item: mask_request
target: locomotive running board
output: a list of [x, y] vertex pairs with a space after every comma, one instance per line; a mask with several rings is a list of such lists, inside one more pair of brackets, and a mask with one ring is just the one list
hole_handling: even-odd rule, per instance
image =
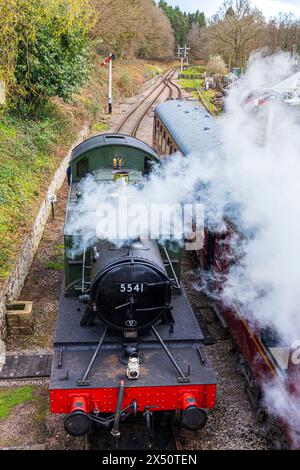
[[51, 368], [52, 362], [52, 354], [25, 354], [21, 355], [17, 354], [7, 354], [5, 359], [5, 363], [0, 373], [0, 380], [17, 379], [36, 379], [50, 377]]

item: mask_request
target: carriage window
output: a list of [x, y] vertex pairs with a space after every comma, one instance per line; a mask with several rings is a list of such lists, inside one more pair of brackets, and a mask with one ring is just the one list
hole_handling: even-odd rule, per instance
[[168, 136], [166, 140], [165, 153], [168, 154], [169, 152], [169, 146], [170, 140]]
[[77, 163], [77, 177], [83, 177], [87, 172], [88, 174], [89, 169], [89, 165], [88, 158], [89, 157], [85, 156]]
[[158, 141], [159, 134], [159, 130], [160, 124], [158, 120], [157, 119], [156, 128], [156, 140]]
[[163, 148], [162, 148], [164, 155], [166, 152], [166, 133], [164, 130], [163, 137]]

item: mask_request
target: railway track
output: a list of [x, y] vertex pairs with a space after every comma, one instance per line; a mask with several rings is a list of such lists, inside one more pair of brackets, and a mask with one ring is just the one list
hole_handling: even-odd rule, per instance
[[151, 436], [147, 433], [145, 425], [142, 421], [138, 422], [137, 420], [133, 421], [128, 421], [122, 423], [120, 428], [121, 434], [120, 438], [116, 440], [109, 432], [103, 433], [103, 429], [99, 429], [87, 435], [85, 441], [85, 450], [140, 450], [181, 450], [182, 448], [179, 438], [179, 430], [171, 425], [166, 423], [160, 423], [156, 422], [153, 434]]
[[169, 96], [168, 98], [169, 100], [174, 99], [181, 99], [181, 90], [179, 86], [173, 82], [172, 83], [172, 79], [169, 79], [164, 82], [169, 90]]
[[168, 99], [181, 99], [181, 90], [172, 80], [175, 74], [175, 69], [171, 69], [166, 73], [158, 84], [125, 116], [115, 129], [115, 133], [125, 133], [136, 137], [138, 131], [140, 127], [143, 120], [151, 108], [156, 102], [164, 92], [167, 88], [169, 91]]

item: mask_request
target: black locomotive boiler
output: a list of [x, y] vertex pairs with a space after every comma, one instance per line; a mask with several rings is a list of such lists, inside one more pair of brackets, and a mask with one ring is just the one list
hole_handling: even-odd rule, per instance
[[156, 240], [134, 240], [119, 246], [108, 240], [98, 240], [79, 254], [72, 255], [72, 246], [85, 234], [71, 233], [69, 221], [80, 202], [79, 183], [88, 175], [94, 179], [95, 184], [112, 184], [116, 177], [116, 165], [122, 166], [118, 171], [124, 175], [128, 184], [147, 184], [147, 178], [154, 164], [159, 164], [159, 158], [152, 148], [139, 140], [128, 136], [107, 134], [90, 138], [74, 149], [70, 164], [70, 188], [65, 227], [65, 279], [59, 302], [50, 385], [50, 404], [52, 413], [65, 415], [64, 419], [65, 429], [69, 434], [77, 436], [87, 434], [96, 425], [118, 437], [124, 420], [129, 417], [142, 416], [147, 426], [152, 430], [152, 418], [157, 415], [167, 414], [176, 423], [193, 430], [199, 429], [207, 422], [206, 410], [214, 407], [216, 396], [216, 378], [209, 366], [203, 348], [204, 337], [180, 282], [181, 256], [182, 250], [168, 242], [160, 246]]
[[117, 248], [108, 241], [101, 241], [96, 247], [96, 257], [93, 261], [91, 274], [92, 282], [89, 295], [88, 306], [81, 322], [82, 326], [94, 318], [96, 313], [100, 320], [112, 328], [123, 332], [124, 336], [137, 337], [140, 330], [145, 330], [160, 320], [170, 308], [171, 294], [171, 283], [165, 268], [156, 242], [149, 240], [135, 241], [128, 246]]

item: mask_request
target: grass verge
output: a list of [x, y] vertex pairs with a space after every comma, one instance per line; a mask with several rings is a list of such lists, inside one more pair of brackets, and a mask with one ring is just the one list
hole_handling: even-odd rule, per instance
[[206, 70], [206, 66], [205, 65], [201, 65], [199, 66], [192, 66], [187, 69], [183, 70], [182, 74], [184, 75], [199, 74], [204, 74]]
[[35, 213], [34, 209], [43, 196], [46, 183], [50, 180], [53, 173], [60, 161], [60, 157], [54, 149], [54, 145], [60, 143], [68, 146], [74, 140], [75, 134], [68, 115], [61, 110], [54, 104], [49, 104], [43, 108], [43, 112], [31, 117], [18, 115], [7, 114], [0, 117], [0, 281], [7, 277], [15, 262], [16, 249], [22, 237], [22, 232], [27, 232], [33, 220]]
[[215, 96], [216, 92], [215, 91], [210, 89], [206, 91], [198, 89], [197, 94], [198, 99], [200, 95], [200, 97], [205, 105], [206, 108], [214, 115], [218, 115], [220, 111], [218, 110], [211, 100]]
[[205, 91], [204, 88], [204, 79], [195, 80], [191, 79], [179, 79], [179, 83], [182, 87], [192, 91], [194, 98], [198, 100], [202, 100], [206, 107], [211, 113], [215, 115], [219, 114], [221, 110], [217, 109], [212, 100], [215, 96], [217, 92], [215, 90], [209, 89]]
[[24, 402], [31, 401], [33, 398], [33, 386], [25, 386], [21, 387], [0, 390], [0, 420], [6, 419], [12, 410], [17, 406]]

